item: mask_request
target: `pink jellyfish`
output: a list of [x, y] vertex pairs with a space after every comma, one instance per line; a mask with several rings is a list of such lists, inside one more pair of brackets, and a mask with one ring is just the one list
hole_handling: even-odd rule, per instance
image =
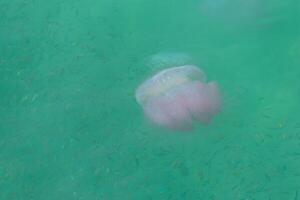
[[151, 121], [160, 126], [174, 130], [183, 131], [193, 130], [193, 122], [197, 121], [203, 124], [208, 124], [216, 114], [220, 113], [221, 105], [220, 94], [218, 86], [216, 82], [210, 82], [206, 83], [206, 74], [196, 66], [188, 65], [183, 65], [185, 66], [174, 67], [162, 70], [142, 83], [137, 89], [135, 94], [137, 102], [142, 106], [145, 114]]

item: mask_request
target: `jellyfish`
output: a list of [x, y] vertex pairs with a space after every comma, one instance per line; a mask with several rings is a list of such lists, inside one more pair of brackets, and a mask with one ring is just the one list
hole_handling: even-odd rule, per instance
[[260, 23], [263, 19], [265, 14], [267, 15], [266, 11], [267, 7], [267, 3], [264, 3], [264, 1], [256, 0], [246, 0], [248, 1], [240, 0], [200, 0], [200, 10], [202, 14], [215, 20], [221, 20], [222, 23], [226, 24], [226, 26], [230, 25], [231, 26], [237, 26], [235, 25], [241, 26], [245, 25], [248, 26], [252, 24], [254, 25]]
[[193, 65], [183, 65], [164, 69], [153, 76], [146, 80], [136, 89], [135, 96], [138, 103], [142, 108], [147, 118], [155, 124], [176, 131], [188, 131], [192, 130], [196, 122], [204, 124], [208, 124], [212, 121], [213, 117], [219, 113], [221, 109], [221, 99], [218, 85], [215, 81], [207, 82], [205, 73], [199, 68]]

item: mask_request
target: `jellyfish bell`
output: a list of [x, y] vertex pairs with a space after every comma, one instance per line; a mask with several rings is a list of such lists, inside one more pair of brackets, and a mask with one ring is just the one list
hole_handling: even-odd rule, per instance
[[207, 15], [210, 16], [221, 18], [225, 18], [225, 20], [229, 20], [232, 22], [240, 20], [243, 22], [256, 19], [259, 17], [264, 6], [264, 2], [257, 0], [249, 0], [245, 1], [241, 0], [204, 0], [200, 1], [200, 10]]
[[194, 122], [197, 121], [203, 124], [207, 124], [210, 123], [213, 117], [220, 112], [221, 107], [221, 103], [219, 89], [216, 82], [212, 82], [206, 83], [206, 74], [199, 68], [192, 65], [183, 65], [185, 66], [173, 67], [162, 70], [142, 83], [137, 89], [135, 95], [137, 101], [142, 107], [146, 116], [154, 123], [160, 126], [174, 130], [185, 131], [192, 130]]
[[163, 51], [148, 57], [147, 57], [145, 61], [150, 69], [153, 73], [164, 69], [169, 68], [176, 66], [181, 66], [186, 65], [190, 63], [193, 63], [191, 56], [183, 52]]
[[155, 96], [176, 86], [193, 80], [197, 80], [197, 79], [203, 82], [207, 81], [206, 80], [206, 75], [200, 69], [195, 66], [191, 65], [186, 65], [184, 66], [174, 67], [166, 69], [163, 70], [153, 76], [145, 81], [137, 88], [136, 93], [136, 98], [138, 102], [138, 103], [142, 104], [146, 102], [149, 97], [151, 97]]

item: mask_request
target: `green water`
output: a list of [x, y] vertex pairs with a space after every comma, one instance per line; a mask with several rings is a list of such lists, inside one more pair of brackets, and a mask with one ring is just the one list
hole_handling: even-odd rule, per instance
[[[201, 200], [300, 200], [300, 124], [299, 117], [300, 88], [299, 84], [300, 68], [300, 2], [296, 0], [248, 0], [162, 0], [54, 0], [48, 1], [26, 0], [0, 0], [0, 200]], [[134, 98], [134, 91], [140, 82], [158, 69], [147, 62], [148, 57], [161, 52], [182, 52], [193, 58], [193, 62], [201, 67], [207, 74], [209, 80], [217, 80], [222, 88], [224, 104], [223, 111], [209, 127], [200, 126], [191, 134], [171, 134], [166, 130], [151, 126], [145, 119]]]

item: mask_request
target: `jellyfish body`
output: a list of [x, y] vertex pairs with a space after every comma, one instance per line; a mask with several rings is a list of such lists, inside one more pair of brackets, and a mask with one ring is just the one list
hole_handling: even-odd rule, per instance
[[192, 130], [194, 121], [200, 122], [207, 125], [217, 113], [219, 113], [221, 106], [220, 95], [217, 83], [213, 82], [206, 83], [206, 76], [204, 72], [197, 67], [192, 65], [185, 65], [183, 66], [169, 68], [161, 71], [141, 84], [137, 89], [135, 94], [137, 102], [142, 106], [145, 114], [151, 121], [158, 125], [174, 130]]

